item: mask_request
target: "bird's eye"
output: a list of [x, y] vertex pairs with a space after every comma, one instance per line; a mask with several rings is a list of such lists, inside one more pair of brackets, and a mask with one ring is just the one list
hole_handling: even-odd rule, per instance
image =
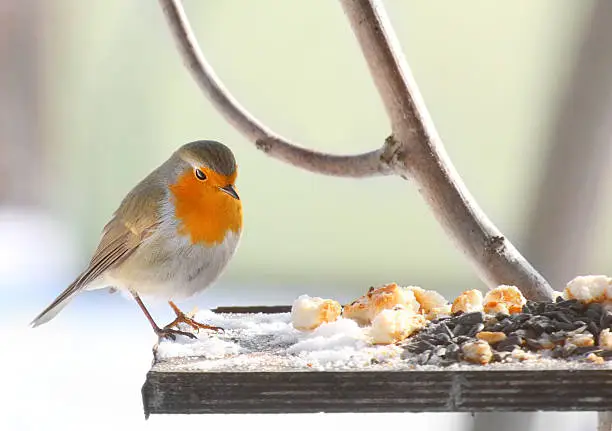
[[196, 168], [195, 171], [195, 175], [199, 180], [203, 181], [207, 179], [207, 177], [205, 173], [201, 170]]

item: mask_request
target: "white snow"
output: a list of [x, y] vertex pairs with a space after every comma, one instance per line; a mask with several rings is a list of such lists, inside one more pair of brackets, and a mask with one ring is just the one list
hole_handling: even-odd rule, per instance
[[[190, 358], [194, 360], [186, 362], [184, 366], [210, 370], [245, 369], [261, 370], [261, 367], [272, 370], [285, 369], [357, 369], [371, 366], [373, 361], [378, 364], [398, 360], [402, 349], [395, 346], [375, 346], [371, 344], [370, 328], [361, 328], [354, 320], [340, 318], [336, 321], [324, 323], [313, 331], [305, 332], [293, 328], [290, 313], [274, 314], [216, 314], [208, 311], [196, 314], [196, 320], [224, 328], [225, 332], [217, 333], [201, 331], [196, 341], [180, 336], [176, 341], [163, 340], [156, 347], [156, 359], [162, 362], [172, 359], [183, 359]], [[189, 330], [184, 325], [181, 330]]]

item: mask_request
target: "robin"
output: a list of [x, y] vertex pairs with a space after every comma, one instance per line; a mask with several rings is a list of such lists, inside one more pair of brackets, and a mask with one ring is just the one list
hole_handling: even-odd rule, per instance
[[[218, 278], [235, 252], [242, 231], [242, 205], [235, 187], [237, 168], [234, 156], [228, 147], [216, 141], [197, 141], [183, 145], [165, 162], [152, 172], [129, 192], [103, 230], [100, 242], [88, 266], [31, 324], [35, 327], [51, 320], [77, 294], [83, 291], [104, 288], [118, 289], [129, 292], [142, 310], [158, 337], [175, 339], [177, 334], [195, 338], [194, 334], [174, 329], [182, 322], [197, 330], [202, 329], [221, 330], [216, 327], [200, 323], [189, 317], [176, 306], [174, 300], [186, 298], [205, 289]], [[156, 324], [139, 295], [165, 298], [176, 314], [174, 321], [162, 328]]]

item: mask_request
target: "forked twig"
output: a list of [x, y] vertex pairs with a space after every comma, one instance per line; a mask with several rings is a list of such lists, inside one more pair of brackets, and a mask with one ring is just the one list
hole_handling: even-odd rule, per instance
[[203, 92], [228, 122], [256, 145], [261, 150], [273, 157], [298, 167], [314, 172], [329, 175], [349, 177], [366, 177], [393, 173], [381, 160], [382, 150], [357, 155], [343, 156], [328, 154], [303, 148], [292, 143], [269, 129], [241, 106], [225, 87], [203, 55], [179, 0], [159, 0], [185, 64]]
[[362, 50], [390, 120], [393, 133], [380, 150], [355, 156], [335, 156], [316, 152], [295, 146], [272, 132], [253, 117], [229, 94], [202, 55], [179, 0], [159, 0], [185, 63], [206, 96], [229, 122], [268, 154], [291, 164], [315, 172], [339, 176], [362, 177], [393, 173], [415, 180], [419, 190], [441, 224], [475, 266], [481, 278], [490, 286], [509, 284], [517, 286], [529, 299], [552, 300], [553, 292], [547, 282], [497, 229], [480, 209], [459, 177], [446, 153], [404, 58], [381, 1], [377, 0], [340, 0]]

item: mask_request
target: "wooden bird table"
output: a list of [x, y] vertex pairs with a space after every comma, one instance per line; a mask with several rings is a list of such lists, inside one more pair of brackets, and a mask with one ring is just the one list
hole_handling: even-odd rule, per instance
[[[275, 361], [273, 356], [265, 352], [251, 351], [250, 358], [260, 358], [254, 365], [239, 361], [225, 367], [221, 361], [214, 367], [208, 366], [211, 360], [200, 357], [183, 357], [157, 358], [147, 376], [142, 392], [145, 415], [156, 414], [349, 412], [430, 412], [551, 411], [612, 411], [612, 372], [608, 365], [594, 365], [573, 361], [558, 361], [547, 365], [520, 363], [502, 364], [505, 366], [411, 367], [387, 369], [382, 366], [361, 370], [321, 370], [295, 366], [287, 362]], [[237, 313], [238, 318], [254, 313], [286, 313], [290, 307], [227, 307], [211, 310], [216, 313]]]

